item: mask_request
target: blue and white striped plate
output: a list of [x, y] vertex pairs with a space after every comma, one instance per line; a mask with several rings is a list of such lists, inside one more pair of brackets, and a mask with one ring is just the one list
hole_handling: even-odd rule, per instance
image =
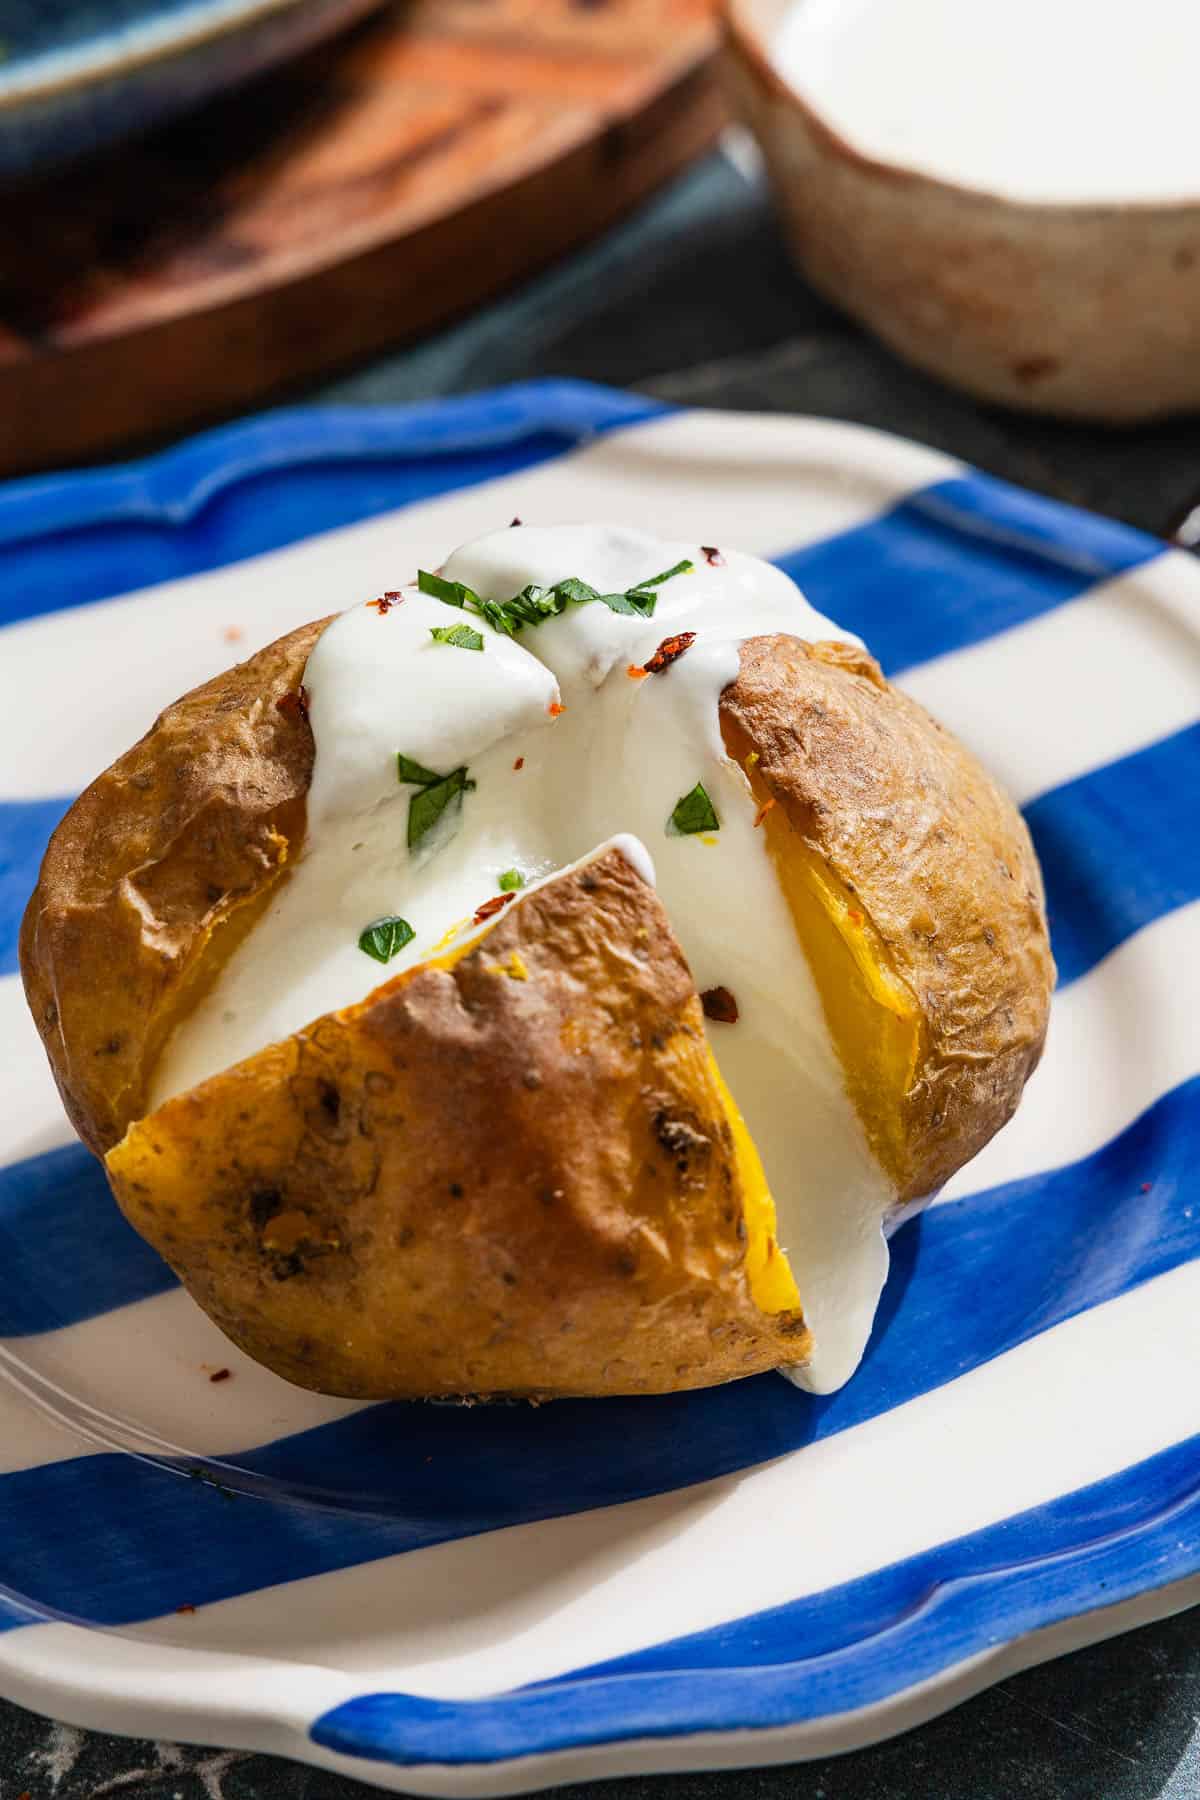
[[[421, 1794], [494, 1795], [594, 1774], [782, 1760], [860, 1745], [916, 1722], [1016, 1668], [1200, 1599], [1200, 563], [1137, 533], [1012, 489], [929, 451], [858, 428], [800, 419], [676, 411], [590, 387], [548, 383], [401, 413], [286, 413], [222, 431], [139, 467], [25, 482], [0, 492], [0, 1069], [0, 1692], [83, 1725], [273, 1750]], [[842, 1394], [813, 1400], [773, 1376], [676, 1397], [489, 1408], [348, 1405], [295, 1391], [234, 1352], [118, 1217], [96, 1165], [70, 1139], [18, 988], [15, 932], [46, 835], [77, 789], [145, 727], [160, 704], [290, 626], [387, 586], [514, 513], [539, 522], [600, 515], [772, 555], [993, 766], [1025, 808], [1045, 869], [1061, 981], [1046, 1058], [1014, 1123], [894, 1245], [895, 1267], [864, 1369]]]

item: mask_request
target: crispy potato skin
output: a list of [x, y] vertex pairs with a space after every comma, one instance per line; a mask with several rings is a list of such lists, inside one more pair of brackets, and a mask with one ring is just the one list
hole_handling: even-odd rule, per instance
[[146, 736], [87, 789], [54, 832], [21, 927], [20, 958], [26, 994], [69, 1117], [86, 1144], [101, 1156], [143, 1110], [148, 1076], [169, 1031], [203, 983], [227, 958], [304, 834], [306, 798], [314, 756], [312, 734], [299, 708], [280, 711], [277, 701], [299, 689], [310, 651], [327, 620], [298, 629], [165, 709]]
[[130, 1222], [162, 1252], [206, 1311], [249, 1353], [295, 1383], [360, 1398], [508, 1392], [541, 1395], [656, 1393], [709, 1384], [804, 1359], [810, 1343], [799, 1314], [764, 1316], [748, 1294], [741, 1190], [728, 1122], [709, 1069], [702, 1015], [688, 968], [656, 895], [613, 849], [523, 897], [453, 966], [422, 965], [381, 986], [363, 1004], [331, 1016], [163, 1106], [132, 1129], [106, 1160], [112, 1186]]
[[722, 727], [728, 747], [740, 760], [757, 751], [754, 776], [779, 807], [796, 838], [865, 913], [895, 975], [909, 988], [921, 1017], [920, 1054], [889, 1139], [893, 1175], [901, 1202], [931, 1195], [984, 1145], [1012, 1114], [1043, 1047], [1054, 980], [1040, 870], [1024, 823], [1014, 806], [970, 754], [916, 703], [886, 682], [871, 656], [841, 642], [813, 644], [778, 634], [743, 644], [738, 678], [721, 696]]

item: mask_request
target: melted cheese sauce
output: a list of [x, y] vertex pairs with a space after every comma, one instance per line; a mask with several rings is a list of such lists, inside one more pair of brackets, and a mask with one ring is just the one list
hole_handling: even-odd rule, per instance
[[1006, 0], [1002, 6], [975, 0], [797, 0], [782, 17], [772, 53], [778, 69], [845, 139], [868, 154], [975, 188], [1033, 202], [1068, 203], [1192, 198], [1200, 187], [1200, 138], [1196, 130], [1195, 51], [1200, 49], [1200, 9], [1190, 0]]
[[[712, 565], [698, 545], [664, 542], [628, 529], [582, 526], [505, 529], [453, 553], [442, 572], [487, 598], [508, 599], [527, 585], [577, 577], [602, 592], [623, 591], [688, 558], [695, 568], [662, 584], [652, 619], [617, 614], [598, 601], [576, 606], [514, 639], [412, 587], [383, 614], [369, 602], [346, 611], [320, 637], [305, 672], [316, 751], [305, 850], [260, 923], [165, 1052], [156, 1075], [154, 1106], [329, 1012], [353, 1004], [406, 967], [470, 939], [474, 909], [498, 892], [498, 876], [515, 867], [531, 885], [616, 839], [636, 868], [656, 883], [700, 990], [723, 985], [737, 997], [738, 1024], [709, 1026], [713, 1048], [765, 1166], [816, 1350], [797, 1380], [818, 1393], [838, 1388], [858, 1366], [888, 1265], [880, 1222], [893, 1197], [851, 1107], [814, 984], [764, 843], [745, 775], [723, 752], [717, 705], [747, 637], [784, 629], [808, 640], [848, 636], [814, 611], [780, 570], [731, 550]], [[406, 843], [411, 787], [397, 783], [397, 751], [441, 775], [465, 765], [475, 786], [410, 853]], [[413, 942], [384, 968], [357, 948], [360, 932], [375, 919], [398, 913], [415, 929]], [[721, 821], [718, 832], [679, 836], [667, 830], [674, 805], [702, 781]], [[694, 645], [662, 674], [631, 678], [669, 633], [695, 631]], [[485, 638], [482, 654], [434, 642], [430, 628], [467, 622]]]

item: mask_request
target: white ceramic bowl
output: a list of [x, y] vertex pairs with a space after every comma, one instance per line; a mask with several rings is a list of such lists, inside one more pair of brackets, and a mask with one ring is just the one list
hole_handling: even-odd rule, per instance
[[727, 82], [734, 106], [758, 138], [777, 191], [789, 244], [809, 281], [911, 362], [982, 398], [1030, 410], [1115, 423], [1135, 422], [1200, 407], [1200, 199], [1111, 204], [1035, 203], [960, 185], [866, 154], [847, 141], [780, 72], [770, 47], [792, 0], [725, 0]]

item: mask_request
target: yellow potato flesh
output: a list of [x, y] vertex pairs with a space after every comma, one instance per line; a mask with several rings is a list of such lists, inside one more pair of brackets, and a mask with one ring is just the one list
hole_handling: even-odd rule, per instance
[[742, 764], [762, 816], [761, 826], [814, 980], [848, 1089], [871, 1146], [885, 1170], [894, 1173], [905, 1165], [905, 1103], [922, 1055], [923, 1016], [910, 987], [892, 970], [886, 951], [858, 898], [803, 841], [779, 806], [773, 803], [749, 756]]
[[786, 1255], [778, 1243], [776, 1208], [756, 1145], [710, 1051], [710, 1066], [731, 1130], [742, 1191], [747, 1238], [745, 1269], [752, 1298], [762, 1312], [772, 1314], [801, 1309], [801, 1298]]

